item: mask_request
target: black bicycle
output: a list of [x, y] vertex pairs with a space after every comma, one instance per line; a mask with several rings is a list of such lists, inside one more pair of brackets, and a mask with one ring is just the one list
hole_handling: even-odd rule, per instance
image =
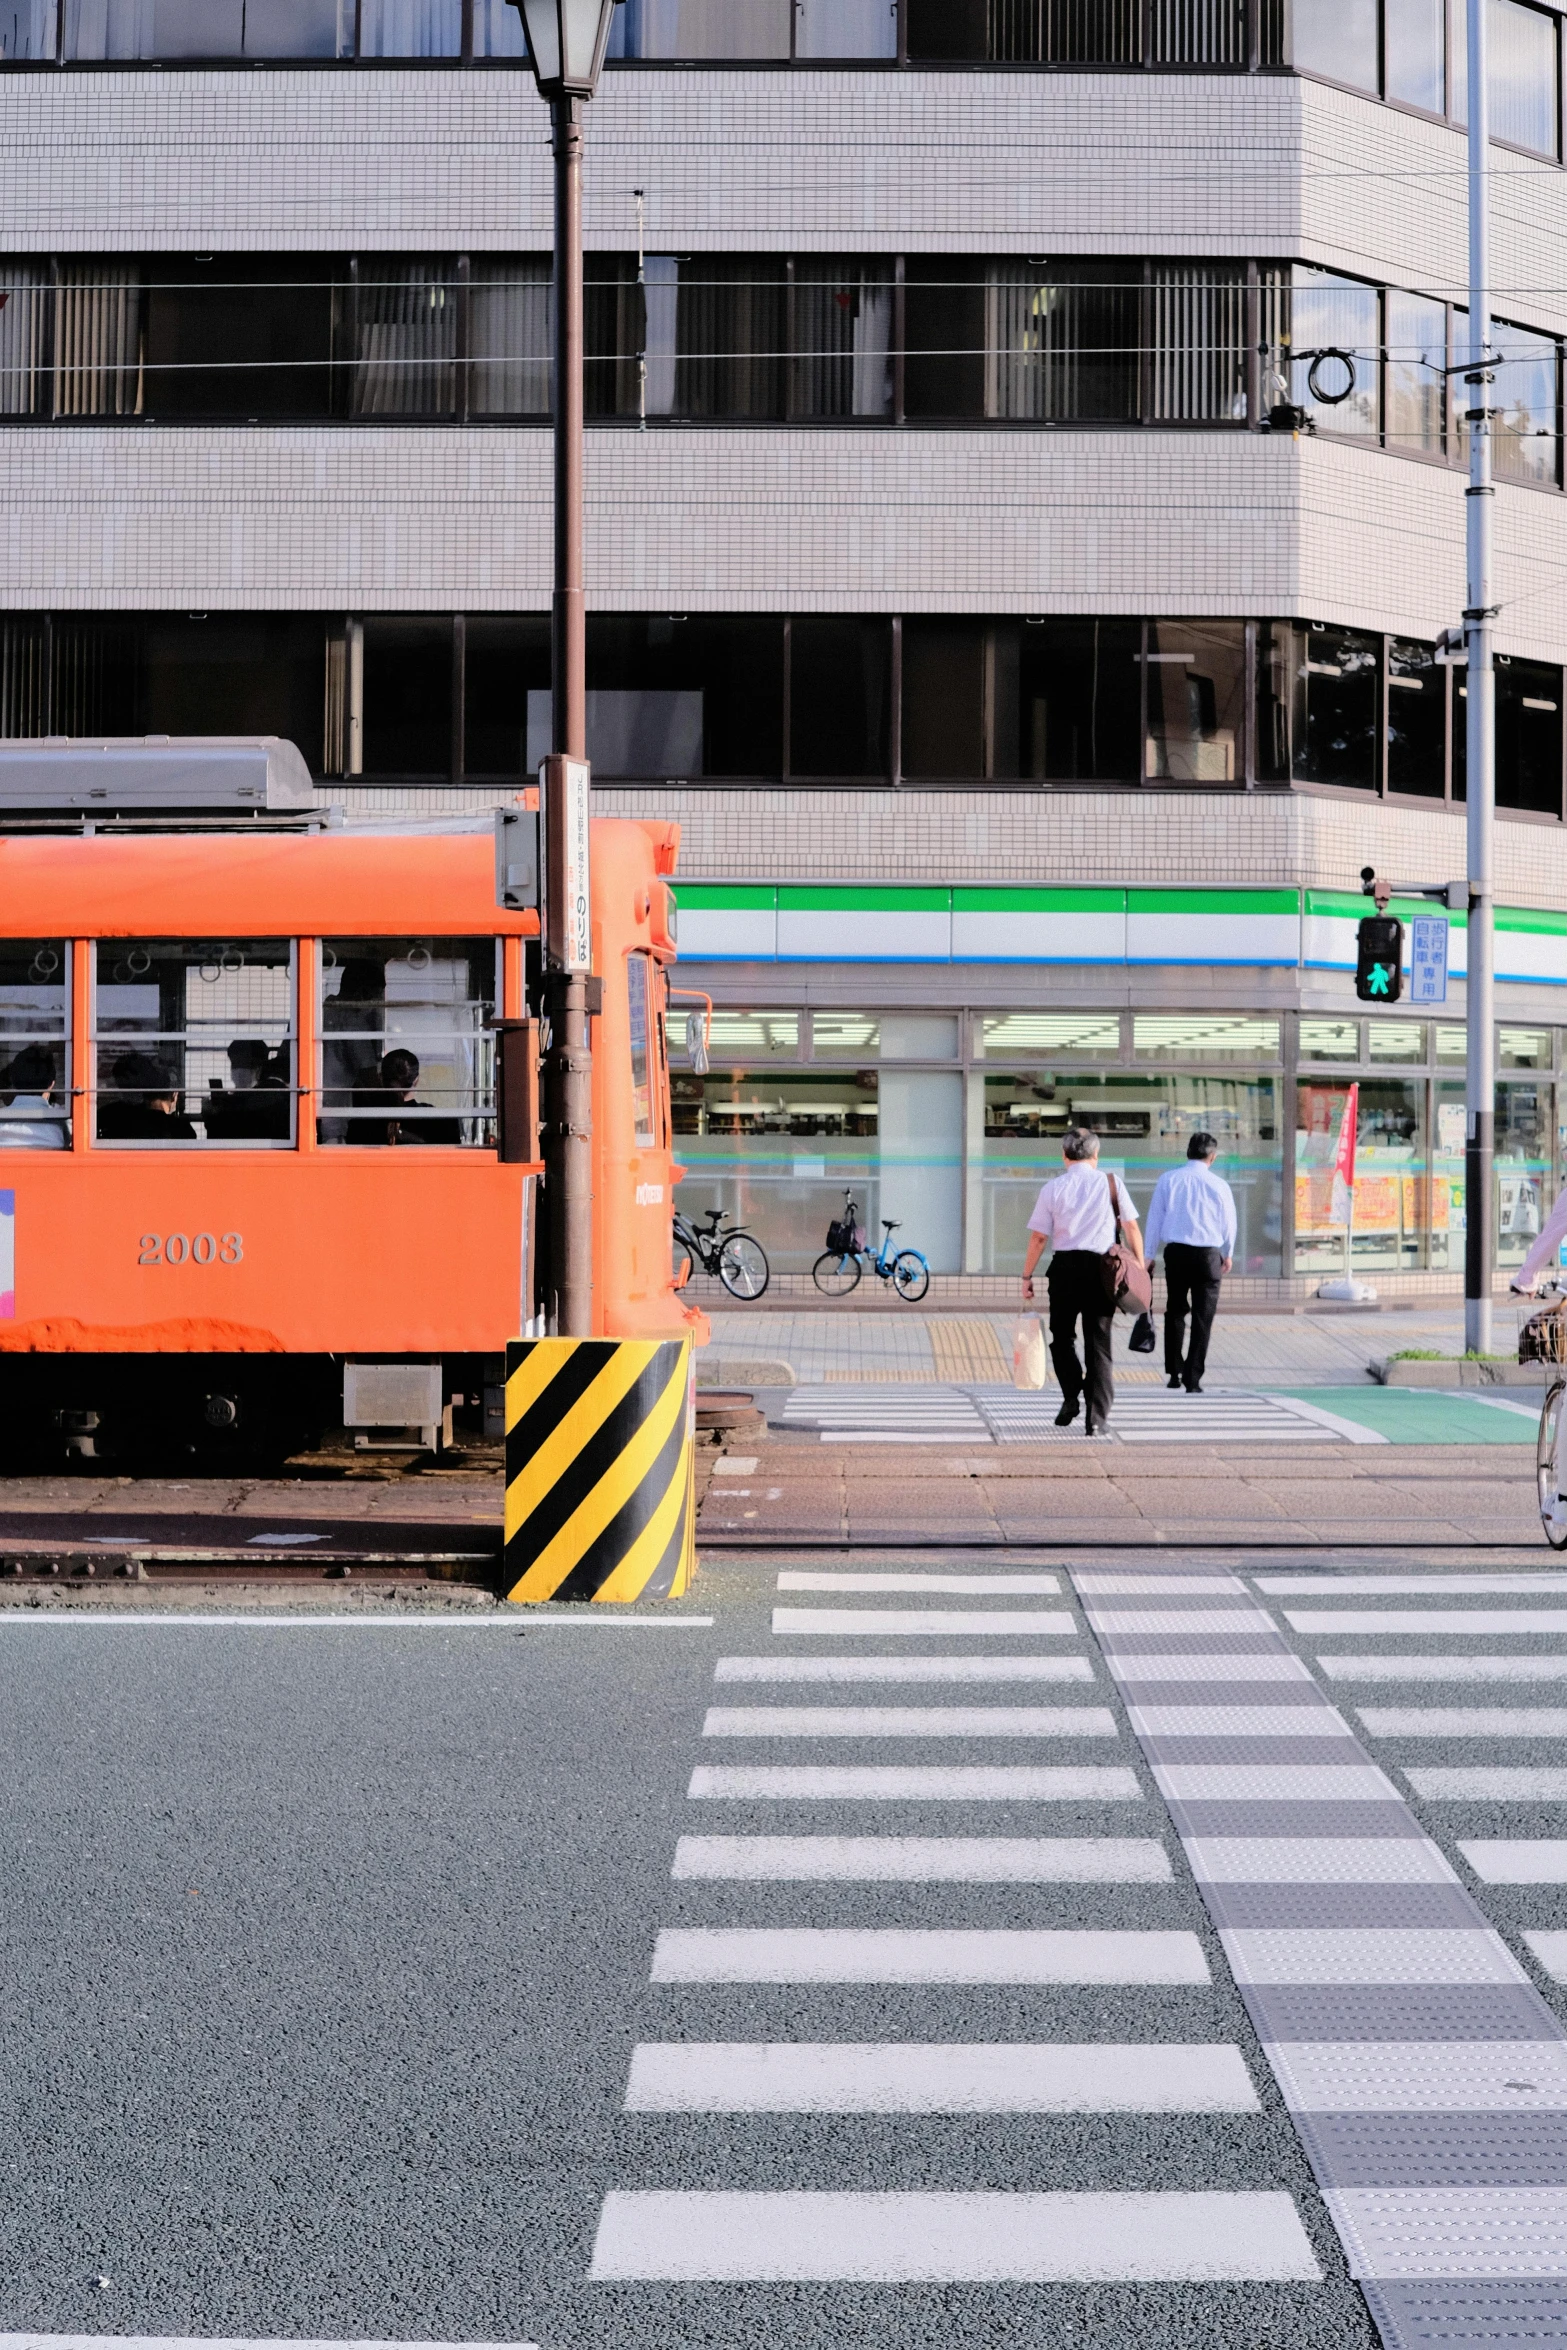
[[728, 1220], [724, 1211], [715, 1208], [702, 1220], [693, 1224], [677, 1212], [672, 1222], [675, 1245], [687, 1252], [688, 1262], [699, 1265], [706, 1274], [717, 1278], [733, 1297], [752, 1303], [763, 1295], [769, 1283], [770, 1267], [764, 1251], [755, 1237], [740, 1229], [723, 1235], [719, 1228]]

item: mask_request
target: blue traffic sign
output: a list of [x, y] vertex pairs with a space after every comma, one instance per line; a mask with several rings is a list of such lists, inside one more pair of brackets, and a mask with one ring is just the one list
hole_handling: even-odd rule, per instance
[[1447, 996], [1449, 924], [1444, 917], [1416, 916], [1411, 923], [1410, 971], [1411, 979], [1411, 1001], [1435, 1004], [1445, 1003]]

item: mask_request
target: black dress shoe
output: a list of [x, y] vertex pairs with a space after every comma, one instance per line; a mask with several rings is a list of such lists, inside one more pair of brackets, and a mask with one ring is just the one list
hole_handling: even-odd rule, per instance
[[1064, 1400], [1055, 1418], [1055, 1425], [1059, 1427], [1069, 1426], [1076, 1418], [1079, 1410], [1079, 1402], [1076, 1398]]
[[1169, 1389], [1176, 1390], [1182, 1387], [1183, 1382], [1179, 1374], [1168, 1375], [1167, 1384]]
[[1185, 1383], [1187, 1393], [1196, 1395], [1203, 1392], [1200, 1380]]

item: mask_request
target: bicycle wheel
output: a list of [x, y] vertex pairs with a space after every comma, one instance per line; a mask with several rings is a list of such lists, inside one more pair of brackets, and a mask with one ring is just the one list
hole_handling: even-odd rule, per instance
[[922, 1258], [910, 1249], [898, 1253], [893, 1262], [891, 1278], [897, 1294], [907, 1302], [916, 1302], [925, 1296], [929, 1286], [929, 1271]]
[[759, 1243], [750, 1234], [736, 1233], [725, 1238], [718, 1257], [718, 1274], [723, 1285], [729, 1293], [739, 1299], [750, 1301], [760, 1298], [767, 1288], [770, 1275], [769, 1263]]
[[1560, 1495], [1559, 1453], [1564, 1407], [1567, 1403], [1567, 1382], [1557, 1379], [1549, 1389], [1542, 1409], [1537, 1444], [1537, 1486], [1541, 1520], [1548, 1541], [1553, 1549], [1567, 1548], [1567, 1503]]
[[820, 1292], [833, 1297], [847, 1296], [861, 1280], [861, 1265], [858, 1255], [827, 1251], [818, 1258], [812, 1268], [812, 1279]]

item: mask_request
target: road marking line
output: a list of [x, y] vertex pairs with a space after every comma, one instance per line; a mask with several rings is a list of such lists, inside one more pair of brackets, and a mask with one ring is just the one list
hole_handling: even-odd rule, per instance
[[1471, 1655], [1346, 1656], [1318, 1654], [1316, 1661], [1320, 1670], [1332, 1680], [1392, 1681], [1527, 1681], [1567, 1679], [1567, 1655]]
[[658, 1933], [650, 1977], [654, 1983], [794, 1983], [1111, 1984], [1205, 1985], [1211, 1980], [1198, 1936], [1186, 1931], [814, 1928], [676, 1928]]
[[834, 1737], [1036, 1738], [1047, 1737], [1119, 1738], [1118, 1724], [1107, 1707], [1083, 1706], [1064, 1707], [716, 1707], [708, 1709], [703, 1726], [703, 1737], [760, 1738]]
[[1497, 1935], [1488, 1929], [1224, 1929], [1218, 1931], [1236, 1981], [1241, 1984], [1338, 1985], [1406, 1984], [1411, 1985], [1525, 1983], [1528, 1978]]
[[1409, 1767], [1404, 1774], [1415, 1794], [1423, 1800], [1495, 1802], [1558, 1802], [1567, 1800], [1567, 1767]]
[[1385, 1574], [1277, 1576], [1256, 1574], [1252, 1579], [1258, 1591], [1275, 1596], [1307, 1597], [1368, 1596], [1515, 1596], [1567, 1591], [1567, 1572], [1542, 1570], [1517, 1573]]
[[808, 1657], [766, 1656], [720, 1658], [713, 1673], [716, 1682], [868, 1682], [913, 1683], [1009, 1681], [1091, 1682], [1096, 1678], [1089, 1660], [1079, 1657]]
[[1558, 1983], [1567, 1982], [1567, 1931], [1524, 1931], [1522, 1940], [1551, 1979]]
[[1422, 2112], [1559, 2112], [1567, 2110], [1567, 2043], [1560, 2041], [1268, 2042], [1266, 2051], [1291, 2112], [1400, 2114]]
[[1358, 1719], [1373, 1738], [1561, 1738], [1567, 1735], [1567, 1710], [1555, 1708], [1520, 1709], [1456, 1708], [1357, 1708]]
[[1324, 2190], [1324, 2199], [1348, 2252], [1352, 2277], [1388, 2280], [1474, 2277], [1491, 2279], [1560, 2278], [1567, 2274], [1567, 2191], [1560, 2187], [1463, 2187], [1386, 2189], [1354, 2187]]
[[996, 1608], [982, 1611], [798, 1608], [777, 1607], [772, 1612], [772, 1633], [783, 1636], [886, 1637], [964, 1637], [1077, 1636], [1080, 1628], [1069, 1612]]
[[1309, 1706], [1279, 1706], [1129, 1705], [1128, 1716], [1134, 1731], [1156, 1738], [1204, 1737], [1215, 1738], [1250, 1737], [1335, 1738], [1353, 1740], [1353, 1733], [1335, 1709], [1325, 1701]]
[[1144, 1792], [1132, 1770], [1115, 1767], [1003, 1765], [973, 1766], [773, 1766], [719, 1765], [694, 1768], [687, 1792], [690, 1799], [790, 1800], [997, 1801], [1142, 1801]]
[[[31, 1608], [0, 1604], [0, 1627], [27, 1624], [130, 1627], [242, 1627], [251, 1629], [384, 1628], [431, 1630], [503, 1629], [514, 1633], [524, 1629], [574, 1627], [680, 1630], [712, 1627], [717, 1619], [710, 1616], [667, 1618], [617, 1616], [591, 1613], [586, 1605], [571, 1616], [546, 1616], [524, 1607], [479, 1612], [371, 1614], [340, 1612], [283, 1615], [153, 1610]], [[53, 2341], [77, 2337], [37, 2337]], [[0, 2350], [8, 2338], [0, 2334]]]
[[1239, 2049], [1227, 2044], [869, 2044], [793, 2043], [647, 2043], [634, 2049], [624, 2109], [637, 2112], [1004, 2113], [1259, 2112], [1260, 2102]]
[[1567, 1840], [1547, 1839], [1458, 1840], [1457, 1848], [1476, 1875], [1488, 1884], [1567, 1884]]
[[1402, 1802], [1392, 1782], [1375, 1765], [1346, 1763], [1342, 1764], [1154, 1764], [1154, 1778], [1166, 1799], [1189, 1802]]
[[305, 2337], [194, 2337], [128, 2334], [65, 2333], [32, 2331], [0, 2334], [0, 2350], [539, 2350], [532, 2342], [457, 2343], [426, 2341], [405, 2342], [383, 2341], [357, 2337], [340, 2340]]
[[1059, 1595], [1061, 1587], [1059, 1576], [1047, 1573], [983, 1574], [908, 1572], [801, 1571], [788, 1569], [777, 1574], [776, 1589], [787, 1592], [944, 1593], [975, 1597], [1015, 1594]]
[[1165, 1847], [1155, 1839], [1081, 1838], [743, 1837], [682, 1836], [679, 1840], [671, 1873], [677, 1879], [880, 1882], [1039, 1883], [1168, 1883], [1173, 1873]]
[[611, 2193], [605, 2199], [591, 2266], [594, 2277], [719, 2281], [933, 2282], [1320, 2281], [1320, 2270], [1288, 2193], [764, 2193]]
[[1456, 1883], [1457, 1876], [1434, 1843], [1416, 1838], [1253, 1838], [1192, 1837], [1183, 1840], [1187, 1857], [1198, 1883], [1271, 1884], [1342, 1884]]
[[1560, 1634], [1567, 1631], [1567, 1609], [1468, 1610], [1457, 1608], [1441, 1610], [1282, 1610], [1286, 1620], [1297, 1633], [1414, 1636], [1433, 1634], [1457, 1637], [1495, 1636], [1501, 1634]]

